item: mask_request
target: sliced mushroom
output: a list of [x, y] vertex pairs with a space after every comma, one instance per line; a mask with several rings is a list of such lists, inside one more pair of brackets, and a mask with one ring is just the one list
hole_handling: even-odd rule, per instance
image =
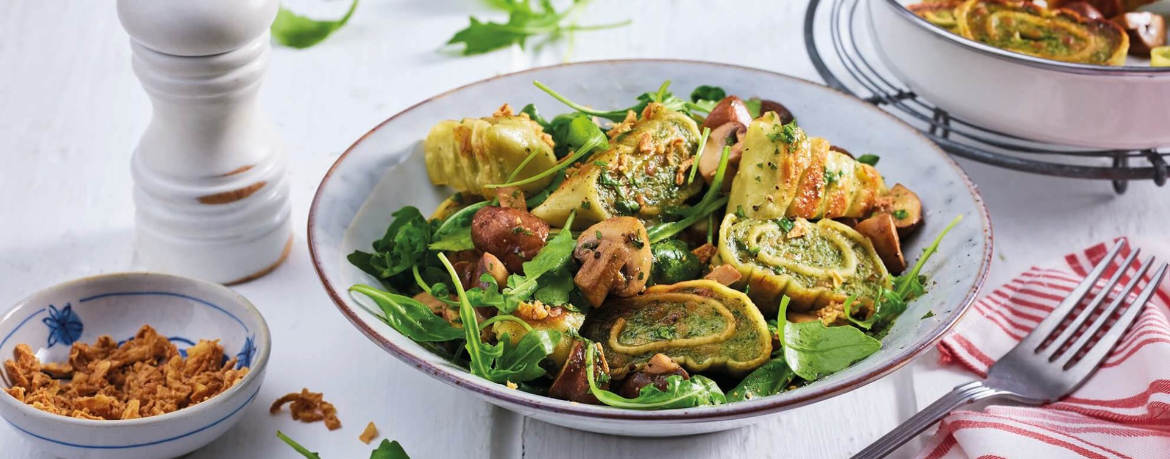
[[596, 307], [600, 307], [610, 292], [622, 297], [635, 296], [644, 289], [650, 277], [652, 264], [652, 254], [646, 229], [639, 219], [632, 217], [613, 217], [589, 227], [579, 237], [574, 256], [581, 266], [574, 279], [583, 297]]
[[714, 269], [704, 277], [704, 279], [713, 280], [725, 286], [729, 286], [738, 281], [742, 278], [741, 273], [733, 266], [729, 264], [722, 264]]
[[782, 124], [787, 124], [792, 122], [796, 119], [792, 112], [787, 109], [783, 104], [771, 100], [761, 99], [760, 102], [760, 111], [761, 115], [768, 112], [773, 112], [777, 113], [779, 119]]
[[900, 240], [892, 215], [885, 213], [880, 213], [857, 224], [856, 228], [857, 232], [867, 237], [872, 243], [875, 251], [881, 259], [889, 272], [897, 275], [906, 269], [906, 263], [900, 247]]
[[1130, 45], [1129, 50], [1130, 55], [1148, 58], [1152, 49], [1166, 44], [1167, 37], [1165, 20], [1162, 16], [1149, 12], [1129, 12], [1112, 19], [1124, 29], [1129, 36]]
[[530, 213], [510, 208], [488, 206], [477, 211], [472, 220], [471, 231], [472, 242], [477, 249], [494, 255], [503, 262], [509, 272], [521, 272], [523, 263], [531, 259], [544, 247], [549, 231], [548, 223]]
[[503, 288], [507, 283], [508, 271], [502, 262], [495, 256], [490, 253], [485, 252], [481, 257], [472, 273], [470, 281], [471, 286], [482, 288], [486, 290], [489, 286], [487, 282], [482, 282], [482, 275], [489, 274], [495, 281], [497, 286]]
[[[579, 339], [574, 344], [565, 363], [549, 388], [549, 397], [585, 404], [601, 404], [591, 392], [587, 378], [586, 367], [585, 343]], [[593, 343], [596, 348], [594, 366], [594, 379], [600, 389], [609, 389], [608, 377], [609, 368], [605, 360], [603, 351], [599, 343]]]
[[733, 95], [725, 97], [711, 110], [701, 127], [713, 129], [728, 123], [733, 123], [742, 126], [745, 130], [752, 120], [751, 114], [747, 107], [739, 97]]
[[661, 353], [653, 356], [647, 363], [646, 367], [642, 370], [632, 373], [624, 379], [616, 391], [620, 395], [627, 398], [636, 398], [644, 387], [652, 385], [664, 392], [667, 388], [667, 380], [670, 376], [679, 375], [685, 380], [690, 379], [689, 374], [669, 357]]
[[730, 146], [727, 169], [724, 175], [722, 188], [725, 192], [730, 190], [733, 178], [737, 172], [744, 145], [742, 141], [746, 135], [747, 128], [733, 122], [729, 122], [718, 127], [711, 132], [701, 154], [699, 162], [699, 172], [708, 184], [712, 183], [717, 172], [724, 148]]
[[898, 230], [899, 236], [906, 237], [916, 231], [921, 225], [923, 221], [922, 204], [917, 194], [899, 183], [892, 188], [889, 195], [888, 212], [893, 217], [894, 223]]

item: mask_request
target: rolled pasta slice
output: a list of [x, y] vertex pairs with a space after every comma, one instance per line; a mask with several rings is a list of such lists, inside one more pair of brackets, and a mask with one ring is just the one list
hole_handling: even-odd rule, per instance
[[613, 377], [620, 378], [628, 372], [639, 369], [655, 354], [664, 353], [691, 372], [720, 370], [735, 375], [746, 373], [762, 365], [768, 360], [772, 350], [771, 339], [764, 317], [745, 294], [710, 280], [694, 280], [674, 284], [653, 286], [638, 296], [611, 300], [605, 307], [592, 310], [581, 329], [581, 335], [602, 344]]
[[539, 206], [532, 210], [533, 214], [556, 226], [561, 226], [572, 211], [576, 210], [574, 226], [580, 229], [614, 216], [635, 216], [650, 224], [659, 221], [665, 209], [678, 206], [701, 190], [703, 181], [697, 180], [688, 185], [685, 181], [686, 161], [694, 155], [699, 137], [698, 125], [685, 114], [665, 108], [662, 104], [650, 103], [639, 118], [620, 123], [610, 131], [610, 149], [596, 154], [580, 165], [570, 169], [564, 182]]
[[803, 219], [792, 220], [741, 218], [729, 213], [720, 227], [719, 242], [719, 255], [722, 262], [732, 265], [742, 274], [742, 280], [736, 285], [747, 286], [748, 295], [764, 314], [774, 314], [781, 295], [788, 295], [792, 300], [790, 308], [797, 311], [806, 311], [845, 301], [850, 295], [857, 295], [859, 304], [872, 304], [883, 288], [889, 288], [891, 280], [884, 265], [867, 238], [846, 225], [827, 219], [813, 223]]
[[846, 154], [831, 149], [829, 142], [822, 138], [810, 137], [794, 124], [783, 125], [774, 112], [769, 112], [751, 123], [748, 129], [738, 173], [733, 183], [728, 208], [753, 218], [766, 219], [793, 217], [809, 219], [850, 217], [861, 218], [869, 215], [874, 209], [878, 198], [888, 193], [882, 177], [872, 166], [858, 162]]
[[[432, 127], [424, 142], [425, 161], [430, 179], [435, 185], [448, 185], [457, 191], [479, 195], [489, 199], [494, 197], [495, 190], [484, 186], [503, 183], [509, 176], [533, 151], [537, 155], [516, 175], [515, 180], [528, 178], [555, 165], [557, 159], [553, 151], [553, 142], [539, 124], [529, 119], [527, 115], [514, 116], [506, 106], [491, 117], [464, 119], [460, 121], [445, 120]], [[551, 182], [552, 176], [518, 187], [528, 194], [541, 190]]]

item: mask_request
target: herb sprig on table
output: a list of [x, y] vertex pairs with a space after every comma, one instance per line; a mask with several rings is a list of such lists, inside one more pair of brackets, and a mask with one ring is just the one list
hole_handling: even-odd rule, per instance
[[584, 26], [577, 25], [571, 18], [579, 8], [587, 4], [589, 0], [575, 0], [563, 11], [558, 12], [552, 4], [551, 0], [540, 0], [533, 5], [532, 0], [493, 0], [492, 5], [509, 13], [508, 22], [484, 22], [474, 16], [470, 17], [470, 25], [456, 33], [446, 44], [450, 45], [463, 44], [462, 55], [466, 56], [486, 53], [516, 44], [523, 48], [529, 38], [536, 36], [546, 36], [551, 40], [580, 31], [588, 31], [608, 29], [628, 25], [630, 21], [608, 24]]
[[[371, 452], [370, 459], [410, 459], [410, 457], [405, 451], [403, 447], [396, 441], [391, 441], [383, 439], [377, 448]], [[279, 431], [277, 431], [277, 437], [307, 459], [321, 459], [318, 453], [309, 451], [309, 450]]]

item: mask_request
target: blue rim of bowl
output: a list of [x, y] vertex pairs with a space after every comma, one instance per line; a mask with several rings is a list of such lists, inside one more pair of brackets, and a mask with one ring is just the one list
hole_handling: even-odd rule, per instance
[[1004, 50], [956, 35], [930, 23], [912, 12], [903, 4], [896, 0], [883, 0], [891, 7], [904, 19], [933, 34], [937, 37], [995, 58], [1046, 70], [1067, 73], [1085, 75], [1120, 76], [1152, 78], [1157, 77], [1165, 77], [1170, 78], [1170, 67], [1112, 66], [1081, 64], [1045, 59]]
[[[897, 370], [934, 346], [970, 308], [986, 280], [991, 264], [994, 240], [989, 212], [976, 187], [965, 172], [951, 157], [918, 131], [896, 117], [845, 92], [800, 78], [762, 69], [716, 62], [676, 59], [611, 59], [568, 63], [534, 68], [495, 76], [457, 87], [421, 101], [395, 114], [364, 134], [341, 155], [325, 174], [313, 198], [307, 222], [307, 239], [311, 260], [324, 289], [344, 316], [369, 339], [405, 363], [451, 386], [469, 389], [486, 398], [506, 404], [530, 409], [583, 418], [676, 423], [721, 421], [768, 414], [803, 406], [857, 389]], [[852, 377], [834, 381], [822, 379], [823, 384], [797, 396], [785, 397], [763, 397], [753, 400], [711, 407], [655, 411], [628, 410], [580, 404], [508, 390], [501, 385], [472, 380], [473, 376], [465, 371], [458, 372], [437, 366], [416, 356], [383, 337], [364, 322], [333, 287], [327, 276], [316, 247], [316, 214], [324, 190], [334, 172], [353, 150], [373, 133], [405, 114], [436, 99], [446, 97], [464, 89], [496, 80], [550, 69], [603, 64], [628, 64], [648, 63], [675, 64], [721, 67], [786, 79], [831, 91], [857, 103], [861, 110], [873, 110], [901, 125], [920, 139], [946, 161], [963, 181], [976, 204], [976, 210], [981, 220], [985, 248], [980, 259], [979, 273], [959, 306], [922, 340], [868, 371]]]
[[[237, 395], [252, 384], [256, 384], [268, 361], [271, 349], [271, 340], [270, 331], [266, 321], [260, 312], [249, 300], [233, 290], [220, 284], [176, 275], [148, 272], [119, 272], [84, 277], [63, 282], [40, 290], [24, 298], [0, 315], [0, 323], [10, 320], [17, 311], [34, 297], [47, 290], [69, 287], [78, 284], [122, 277], [149, 277], [170, 279], [195, 284], [203, 288], [220, 291], [230, 297], [234, 297], [257, 322], [256, 342], [264, 344], [248, 373], [241, 381], [225, 391], [199, 404], [161, 415], [125, 420], [93, 420], [76, 418], [49, 413], [19, 402], [6, 394], [0, 395], [0, 400], [15, 407], [18, 411], [27, 416], [48, 416], [53, 420], [64, 424], [89, 427], [132, 427], [163, 422], [188, 415], [197, 411], [202, 411], [223, 403]], [[250, 403], [258, 393], [259, 387], [246, 401], [229, 415], [197, 430], [160, 441], [146, 444], [125, 446], [79, 445], [29, 434], [42, 440], [74, 447], [97, 449], [120, 449], [146, 446], [175, 440], [195, 434], [223, 421], [240, 411]], [[6, 420], [18, 430], [27, 431]]]

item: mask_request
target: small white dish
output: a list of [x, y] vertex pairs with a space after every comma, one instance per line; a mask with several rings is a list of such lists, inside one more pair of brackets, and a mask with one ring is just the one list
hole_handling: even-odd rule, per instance
[[[616, 60], [578, 63], [539, 68], [484, 80], [444, 93], [401, 112], [364, 135], [340, 157], [321, 182], [310, 211], [308, 236], [311, 256], [326, 291], [346, 317], [367, 337], [407, 364], [439, 380], [505, 408], [554, 424], [595, 432], [634, 436], [679, 436], [730, 429], [759, 420], [762, 415], [784, 411], [839, 395], [886, 375], [933, 347], [975, 299], [989, 268], [992, 249], [991, 223], [978, 191], [954, 161], [916, 130], [874, 106], [830, 88], [769, 71], [716, 63], [668, 60]], [[452, 190], [430, 184], [420, 143], [432, 125], [442, 120], [488, 115], [506, 102], [517, 108], [534, 102], [547, 118], [568, 109], [532, 85], [536, 79], [564, 93], [568, 98], [597, 107], [620, 107], [671, 79], [671, 90], [685, 98], [697, 85], [716, 85], [743, 97], [757, 96], [784, 103], [811, 135], [822, 136], [856, 154], [872, 153], [882, 157], [879, 168], [889, 184], [902, 182], [919, 192], [927, 217], [921, 234], [902, 242], [905, 253], [915, 258], [956, 214], [966, 217], [945, 239], [939, 252], [923, 269], [933, 282], [928, 294], [914, 301], [890, 330], [879, 352], [836, 374], [782, 394], [718, 406], [656, 411], [639, 411], [573, 403], [511, 389], [479, 378], [400, 334], [380, 320], [375, 306], [353, 298], [346, 291], [354, 284], [378, 285], [378, 281], [348, 263], [345, 256], [356, 249], [369, 250], [371, 242], [384, 234], [395, 210], [410, 204], [429, 214]]]
[[[28, 297], [0, 316], [0, 361], [11, 359], [16, 345], [27, 343], [42, 362], [59, 362], [67, 360], [72, 342], [92, 343], [103, 334], [120, 340], [132, 337], [142, 325], [149, 324], [183, 350], [202, 339], [219, 339], [229, 357], [237, 357], [241, 365], [250, 367], [249, 374], [232, 388], [200, 404], [167, 414], [131, 420], [98, 421], [73, 418], [48, 413], [19, 402], [8, 394], [0, 393], [0, 416], [26, 440], [57, 457], [72, 459], [163, 459], [181, 456], [208, 444], [233, 426], [256, 397], [262, 383], [271, 345], [267, 324], [256, 308], [242, 296], [221, 285], [177, 276], [149, 273], [119, 273], [82, 278], [47, 288]], [[3, 384], [8, 387], [9, 383], [4, 375]]]
[[1170, 117], [1170, 68], [1150, 67], [1146, 64], [1115, 67], [1059, 62], [1006, 51], [964, 38], [933, 25], [908, 10], [905, 6], [921, 0], [869, 0], [866, 6], [876, 49], [889, 69], [915, 93], [960, 119], [978, 126], [1027, 139], [1079, 147], [1109, 149], [1145, 149], [1170, 146], [1170, 130], [1165, 123]]

